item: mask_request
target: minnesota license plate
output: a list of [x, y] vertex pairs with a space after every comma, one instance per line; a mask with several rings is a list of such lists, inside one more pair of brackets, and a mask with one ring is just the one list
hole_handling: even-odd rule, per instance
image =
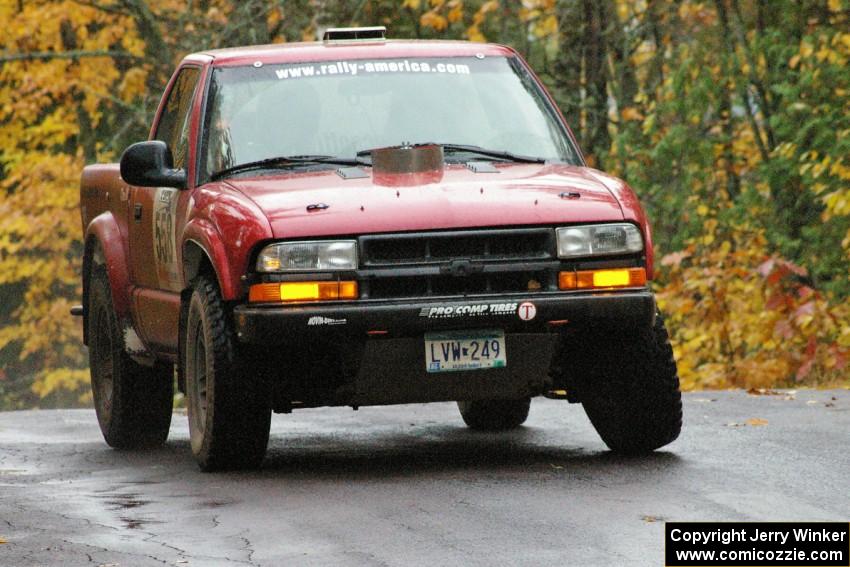
[[426, 369], [430, 373], [506, 367], [505, 335], [503, 330], [477, 330], [475, 331], [457, 331], [426, 333], [425, 338], [425, 347]]

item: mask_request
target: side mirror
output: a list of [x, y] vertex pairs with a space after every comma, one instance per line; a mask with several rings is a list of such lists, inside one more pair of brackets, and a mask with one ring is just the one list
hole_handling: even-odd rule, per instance
[[130, 185], [148, 187], [163, 187], [186, 188], [187, 176], [185, 169], [173, 169], [173, 156], [165, 142], [157, 140], [135, 143], [128, 147], [122, 155], [120, 162], [120, 174], [124, 181]]

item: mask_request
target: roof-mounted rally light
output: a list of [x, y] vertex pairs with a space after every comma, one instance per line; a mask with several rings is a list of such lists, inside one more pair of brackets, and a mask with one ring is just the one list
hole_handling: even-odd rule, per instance
[[386, 26], [374, 26], [371, 27], [328, 28], [323, 35], [323, 41], [327, 42], [369, 40], [386, 40]]

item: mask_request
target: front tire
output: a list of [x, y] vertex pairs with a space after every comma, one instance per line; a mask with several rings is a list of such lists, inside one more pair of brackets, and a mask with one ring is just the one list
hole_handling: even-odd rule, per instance
[[468, 427], [475, 430], [490, 431], [503, 431], [517, 428], [525, 422], [529, 414], [530, 406], [530, 398], [523, 398], [519, 399], [508, 399], [461, 401], [457, 402], [461, 416]]
[[141, 365], [132, 360], [125, 351], [124, 331], [120, 326], [113, 307], [110, 283], [104, 266], [96, 266], [89, 281], [88, 306], [86, 319], [93, 400], [100, 428], [107, 444], [115, 448], [129, 449], [162, 445], [167, 438], [171, 421], [173, 401], [173, 365], [157, 362], [151, 367]]
[[250, 370], [249, 361], [240, 352], [216, 284], [204, 276], [195, 281], [187, 312], [183, 367], [185, 371], [191, 449], [202, 471], [209, 471], [256, 468], [261, 464], [266, 451], [270, 430], [271, 408], [260, 377]]
[[682, 424], [682, 403], [676, 365], [663, 319], [659, 313], [652, 327], [625, 333], [587, 333], [582, 340], [576, 340], [564, 355], [562, 365], [570, 371], [587, 415], [602, 439], [611, 450], [627, 454], [645, 454], [670, 443], [679, 436]]

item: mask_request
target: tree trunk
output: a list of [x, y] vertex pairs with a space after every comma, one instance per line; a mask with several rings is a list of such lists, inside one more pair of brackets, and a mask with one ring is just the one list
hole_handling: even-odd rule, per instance
[[584, 104], [585, 118], [582, 134], [582, 143], [594, 166], [602, 168], [603, 156], [610, 147], [610, 138], [608, 130], [608, 95], [607, 88], [608, 74], [606, 69], [607, 49], [604, 32], [607, 26], [607, 12], [605, 3], [594, 0], [582, 0], [582, 8], [585, 23], [583, 36], [583, 61], [585, 96]]

